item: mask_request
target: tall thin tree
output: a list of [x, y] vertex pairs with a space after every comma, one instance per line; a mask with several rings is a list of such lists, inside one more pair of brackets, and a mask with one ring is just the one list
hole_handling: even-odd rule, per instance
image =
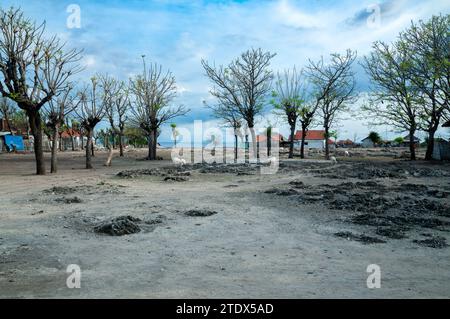
[[[253, 153], [257, 155], [256, 145], [255, 120], [256, 116], [262, 113], [265, 105], [267, 96], [270, 92], [273, 73], [269, 68], [270, 62], [275, 55], [269, 52], [263, 52], [262, 49], [250, 49], [243, 53], [226, 67], [222, 66], [217, 67], [209, 64], [206, 60], [202, 60], [202, 64], [206, 72], [207, 77], [216, 85], [210, 92], [217, 99], [219, 104], [235, 108], [246, 122], [252, 138]], [[246, 142], [246, 150], [248, 153], [248, 145], [249, 143], [247, 129], [245, 134]]]
[[325, 155], [326, 159], [330, 159], [330, 152], [328, 140], [330, 137], [330, 129], [337, 120], [340, 114], [348, 110], [349, 103], [354, 101], [355, 77], [352, 65], [357, 56], [355, 51], [347, 50], [345, 54], [332, 53], [330, 61], [327, 64], [322, 57], [317, 63], [310, 60], [308, 68], [308, 73], [314, 88], [315, 102], [318, 107], [322, 117], [322, 122], [325, 132], [324, 141], [325, 139]]
[[131, 122], [146, 133], [148, 140], [148, 160], [157, 160], [157, 140], [161, 126], [172, 119], [179, 116], [185, 115], [189, 110], [182, 106], [171, 107], [170, 105], [173, 101], [176, 95], [176, 85], [175, 78], [170, 71], [163, 72], [162, 66], [152, 63], [148, 69], [143, 56], [143, 73], [130, 81], [130, 90], [134, 97], [131, 107]]
[[48, 39], [44, 38], [45, 22], [40, 25], [25, 17], [21, 9], [12, 8], [7, 11], [0, 10], [0, 73], [1, 77], [0, 86], [1, 95], [15, 101], [20, 109], [25, 111], [29, 119], [29, 123], [34, 139], [34, 147], [36, 162], [36, 171], [39, 176], [46, 173], [43, 153], [42, 132], [42, 121], [40, 109], [56, 95], [65, 90], [69, 77], [81, 70], [77, 64], [81, 58], [80, 51], [73, 49], [65, 52], [65, 45], [55, 36]]

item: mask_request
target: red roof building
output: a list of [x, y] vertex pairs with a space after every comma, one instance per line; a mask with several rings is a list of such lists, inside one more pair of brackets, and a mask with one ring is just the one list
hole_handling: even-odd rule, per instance
[[[305, 141], [325, 141], [325, 131], [323, 130], [310, 130], [306, 132]], [[298, 130], [294, 136], [294, 142], [298, 142], [302, 140], [303, 135], [301, 130]], [[328, 139], [328, 144], [334, 144], [334, 142], [330, 139]]]
[[68, 138], [75, 137], [79, 137], [81, 136], [79, 131], [68, 128], [70, 129], [67, 129], [61, 133], [61, 138]]

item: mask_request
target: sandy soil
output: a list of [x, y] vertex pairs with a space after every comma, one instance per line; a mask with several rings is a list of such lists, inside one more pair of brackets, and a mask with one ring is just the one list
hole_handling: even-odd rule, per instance
[[[339, 160], [337, 165], [317, 160], [284, 160], [277, 175], [259, 175], [257, 167], [190, 166], [180, 169], [167, 160], [152, 162], [138, 160], [144, 153], [133, 152], [120, 159], [115, 157], [111, 168], [102, 167], [106, 154], [98, 153], [94, 161], [95, 170], [83, 170], [83, 153], [60, 153], [60, 171], [57, 175], [34, 176], [33, 155], [0, 154], [0, 297], [39, 298], [116, 298], [401, 298], [450, 297], [450, 248], [446, 246], [450, 238], [450, 165], [418, 163], [389, 159]], [[96, 232], [97, 227], [112, 218], [124, 215], [135, 217], [140, 232], [123, 236], [112, 236]], [[68, 264], [78, 264], [82, 269], [81, 289], [69, 289], [66, 285]], [[381, 289], [368, 289], [366, 268], [370, 263], [381, 266]], [[191, 210], [210, 211], [210, 216], [188, 216]]]

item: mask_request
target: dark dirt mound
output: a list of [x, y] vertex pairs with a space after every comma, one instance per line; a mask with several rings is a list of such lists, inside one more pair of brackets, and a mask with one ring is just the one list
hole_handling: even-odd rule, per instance
[[80, 203], [84, 202], [79, 197], [75, 196], [76, 197], [64, 197], [55, 199], [56, 202], [67, 204]]
[[72, 194], [78, 191], [79, 190], [75, 187], [59, 186], [55, 186], [42, 192], [49, 194], [61, 195], [65, 195]]
[[302, 181], [298, 180], [294, 180], [289, 183], [289, 185], [290, 185], [295, 188], [301, 189], [305, 187], [305, 185]]
[[116, 176], [123, 178], [135, 178], [145, 176], [159, 176], [163, 177], [168, 176], [190, 176], [190, 171], [188, 171], [186, 167], [180, 167], [173, 166], [167, 167], [147, 169], [126, 170], [119, 172]]
[[216, 211], [208, 210], [193, 209], [195, 210], [189, 210], [183, 213], [187, 216], [194, 217], [206, 217], [211, 216], [216, 214], [218, 213]]
[[406, 238], [405, 232], [399, 227], [378, 227], [376, 231], [377, 236], [378, 235], [392, 239], [401, 239]]
[[158, 215], [156, 218], [150, 219], [145, 220], [145, 223], [151, 225], [161, 224], [166, 222], [167, 218], [166, 216], [162, 215]]
[[164, 178], [164, 181], [168, 181], [181, 182], [189, 181], [189, 178], [185, 176], [168, 176]]
[[446, 238], [440, 236], [436, 236], [434, 237], [429, 238], [422, 240], [414, 240], [413, 242], [423, 246], [434, 248], [443, 248], [448, 247], [448, 245], [446, 241]]
[[[407, 232], [420, 228], [435, 229], [441, 231], [449, 231], [450, 221], [444, 218], [450, 218], [450, 206], [446, 198], [449, 193], [445, 187], [436, 190], [427, 185], [419, 183], [406, 183], [387, 181], [378, 181], [368, 180], [352, 182], [345, 182], [334, 184], [323, 184], [310, 186], [299, 180], [294, 180], [285, 185], [280, 185], [265, 191], [266, 194], [272, 194], [280, 196], [289, 196], [290, 200], [299, 204], [309, 204], [322, 205], [332, 210], [360, 213], [347, 219], [351, 223], [364, 226], [370, 226], [375, 234], [391, 239], [398, 239], [407, 238]], [[404, 168], [400, 168], [400, 164], [392, 165], [387, 164], [386, 167], [376, 168], [376, 170], [367, 169], [367, 165], [362, 166], [364, 171], [380, 176], [389, 174], [379, 173], [383, 170], [398, 172], [404, 172], [405, 179], [410, 173]], [[419, 170], [421, 175], [432, 174], [430, 170]], [[414, 171], [418, 168], [406, 167], [410, 171]]]
[[105, 194], [121, 194], [124, 192], [119, 188], [123, 188], [126, 186], [110, 184], [103, 182], [101, 182], [96, 185], [81, 185], [72, 187], [68, 186], [56, 186], [49, 189], [44, 190], [43, 193], [47, 195], [67, 195], [82, 194], [87, 195], [100, 194], [98, 193]]
[[381, 163], [373, 162], [368, 163], [366, 162], [359, 162], [350, 164], [345, 163], [339, 165], [337, 169], [329, 170], [320, 170], [320, 169], [313, 171], [317, 177], [323, 177], [335, 179], [339, 179], [354, 178], [364, 180], [381, 178], [400, 179], [404, 179], [408, 177], [450, 177], [450, 171], [446, 166], [443, 170], [442, 166], [438, 168], [436, 167], [423, 167], [415, 163], [405, 162], [379, 162]]
[[387, 242], [383, 240], [378, 238], [364, 235], [356, 234], [347, 231], [345, 232], [340, 232], [333, 234], [338, 237], [345, 238], [348, 240], [353, 240], [367, 244], [381, 243], [385, 243]]
[[141, 228], [137, 224], [136, 222], [140, 222], [141, 220], [137, 218], [130, 216], [119, 216], [121, 217], [114, 218], [108, 221], [102, 223], [96, 226], [95, 226], [94, 230], [99, 233], [104, 233], [113, 236], [121, 236], [140, 232]]
[[299, 193], [298, 191], [292, 188], [288, 189], [281, 189], [273, 188], [268, 190], [267, 190], [263, 193], [271, 194], [275, 194], [279, 196], [285, 196], [298, 195]]
[[199, 170], [200, 173], [205, 174], [235, 174], [239, 176], [244, 175], [252, 175], [256, 174], [261, 166], [260, 164], [244, 164], [246, 163], [238, 164], [219, 164], [215, 163], [211, 164], [202, 163], [204, 164], [199, 163], [193, 165], [193, 169]]

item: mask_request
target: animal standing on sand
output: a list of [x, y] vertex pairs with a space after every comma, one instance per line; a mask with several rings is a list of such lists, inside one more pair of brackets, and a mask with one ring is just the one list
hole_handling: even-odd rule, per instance
[[337, 164], [337, 160], [333, 155], [330, 159], [330, 161], [331, 161], [333, 165]]
[[186, 165], [186, 160], [182, 158], [175, 157], [171, 160], [173, 160], [173, 164], [174, 163], [177, 165], [182, 166]]

